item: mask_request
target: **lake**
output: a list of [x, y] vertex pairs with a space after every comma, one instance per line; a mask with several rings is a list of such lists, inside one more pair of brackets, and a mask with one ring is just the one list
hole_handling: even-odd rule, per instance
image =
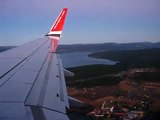
[[106, 59], [98, 59], [89, 57], [87, 56], [93, 52], [73, 52], [71, 53], [66, 53], [60, 54], [61, 60], [62, 58], [62, 63], [64, 67], [64, 68], [75, 67], [87, 65], [99, 64], [110, 65], [114, 65], [118, 62]]

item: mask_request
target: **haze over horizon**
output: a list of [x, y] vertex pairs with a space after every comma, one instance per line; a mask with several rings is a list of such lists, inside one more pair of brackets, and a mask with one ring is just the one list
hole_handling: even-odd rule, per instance
[[145, 1], [147, 0], [133, 0], [135, 1], [127, 0], [100, 0], [85, 0], [77, 1], [79, 0], [70, 1], [58, 0], [60, 1], [52, 0], [20, 0], [0, 0], [0, 41], [1, 45], [20, 45], [33, 40], [37, 38], [41, 37], [46, 34], [52, 25], [62, 8], [66, 7], [69, 9], [66, 22], [64, 28], [61, 40], [60, 39], [60, 44], [70, 44], [101, 43], [105, 43], [116, 42], [120, 43], [146, 42], [160, 42], [160, 23], [160, 0]]

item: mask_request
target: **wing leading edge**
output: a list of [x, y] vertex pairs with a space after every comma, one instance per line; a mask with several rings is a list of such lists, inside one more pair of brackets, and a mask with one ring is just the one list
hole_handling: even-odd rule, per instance
[[66, 16], [68, 9], [64, 8], [60, 14], [47, 35], [42, 38], [26, 44], [22, 46], [11, 49], [0, 54], [0, 113], [0, 119], [9, 120], [49, 120], [53, 119], [68, 120], [66, 113], [66, 107], [70, 108], [69, 107], [68, 99], [63, 71], [64, 71], [63, 67], [61, 63], [60, 57], [55, 53], [57, 48], [58, 42], [62, 33], [63, 28]]

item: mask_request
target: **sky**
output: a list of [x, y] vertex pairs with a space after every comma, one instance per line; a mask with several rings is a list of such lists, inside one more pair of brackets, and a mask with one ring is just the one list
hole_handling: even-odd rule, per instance
[[47, 33], [61, 10], [65, 7], [69, 9], [61, 40], [60, 39], [60, 44], [75, 44], [98, 43], [108, 43], [113, 42], [120, 43], [147, 42], [160, 42], [160, 0], [0, 0], [0, 46], [4, 46], [21, 45], [37, 38], [43, 37]]

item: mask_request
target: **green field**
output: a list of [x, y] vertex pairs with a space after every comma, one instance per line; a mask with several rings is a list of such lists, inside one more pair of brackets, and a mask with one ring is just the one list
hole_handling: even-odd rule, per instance
[[116, 76], [116, 74], [124, 70], [120, 67], [115, 65], [111, 66], [112, 65], [90, 65], [86, 66], [77, 67], [73, 68], [69, 68], [69, 70], [75, 73], [75, 77], [71, 78], [73, 77], [69, 77], [65, 78], [67, 79], [67, 86], [75, 87], [79, 88], [86, 87], [93, 87], [101, 85], [101, 86], [105, 86], [118, 84], [121, 80], [121, 76]]

